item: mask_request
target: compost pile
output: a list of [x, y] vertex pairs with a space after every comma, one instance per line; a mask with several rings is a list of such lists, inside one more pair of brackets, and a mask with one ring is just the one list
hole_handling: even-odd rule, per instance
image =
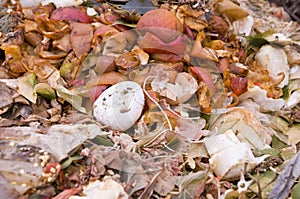
[[298, 182], [300, 174], [299, 144], [300, 138], [300, 25], [291, 19], [282, 8], [261, 0], [165, 1], [65, 1], [47, 0], [37, 1], [1, 1], [0, 67], [0, 198], [37, 199], [83, 199], [170, 198], [174, 199], [205, 198], [299, 198], [300, 186]]

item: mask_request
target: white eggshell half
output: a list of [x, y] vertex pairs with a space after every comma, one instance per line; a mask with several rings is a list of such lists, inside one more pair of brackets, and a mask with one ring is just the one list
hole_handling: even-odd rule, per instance
[[140, 85], [135, 82], [131, 81], [123, 81], [112, 86], [105, 90], [98, 98], [94, 103], [94, 109], [93, 114], [97, 121], [113, 130], [117, 130], [124, 131], [134, 125], [140, 116], [142, 112], [145, 102], [144, 94], [142, 89]]

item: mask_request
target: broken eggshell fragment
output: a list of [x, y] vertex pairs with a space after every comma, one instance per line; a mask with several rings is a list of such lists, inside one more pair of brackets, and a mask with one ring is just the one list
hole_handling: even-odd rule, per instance
[[144, 106], [145, 100], [143, 91], [140, 85], [133, 81], [123, 81], [112, 86], [105, 90], [94, 103], [94, 109], [93, 113], [97, 121], [106, 126], [107, 126], [113, 130], [117, 130], [124, 131], [134, 125], [139, 118], [142, 112]]
[[[213, 135], [206, 138], [204, 142], [209, 155], [211, 156], [210, 161], [211, 166], [215, 174], [223, 179], [236, 179], [240, 176], [241, 172], [249, 171], [264, 160], [269, 155], [265, 155], [260, 157], [254, 157], [253, 152], [252, 154], [251, 148], [248, 144], [240, 141], [233, 131], [234, 130], [229, 129], [224, 134]], [[245, 164], [247, 164], [246, 171], [245, 170]]]
[[183, 103], [190, 99], [196, 92], [198, 88], [198, 84], [196, 79], [191, 75], [190, 74], [185, 72], [182, 72], [177, 74], [174, 84], [170, 83], [167, 83], [165, 87], [162, 91], [159, 92], [160, 95], [168, 98], [168, 102], [173, 105], [176, 104]]
[[260, 48], [260, 50], [256, 53], [255, 58], [259, 65], [260, 65], [268, 71], [270, 75], [271, 76], [275, 79], [281, 78], [281, 74], [284, 74], [284, 78], [282, 82], [279, 85], [280, 89], [281, 88], [288, 84], [289, 78], [289, 66], [286, 53], [283, 49], [276, 48], [271, 46], [272, 45], [264, 45], [264, 46]]

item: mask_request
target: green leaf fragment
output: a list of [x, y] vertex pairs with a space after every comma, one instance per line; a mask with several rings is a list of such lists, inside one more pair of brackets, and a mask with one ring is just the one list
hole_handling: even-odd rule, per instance
[[119, 20], [119, 19], [115, 21], [114, 24], [115, 25], [122, 25], [133, 28], [136, 28], [136, 24], [131, 24], [126, 22], [122, 20]]
[[70, 78], [70, 75], [72, 71], [72, 66], [70, 62], [66, 59], [65, 61], [64, 59], [64, 61], [60, 68], [60, 73], [61, 77], [66, 78]]
[[72, 164], [73, 161], [70, 157], [68, 158], [61, 164], [61, 168], [64, 169], [68, 167]]
[[299, 182], [293, 187], [291, 195], [292, 199], [299, 199], [300, 197], [300, 182]]
[[55, 91], [49, 84], [45, 83], [41, 83], [37, 84], [34, 88], [35, 92], [43, 97], [47, 99], [54, 99], [56, 98], [56, 94]]
[[95, 144], [100, 145], [101, 145], [109, 147], [113, 147], [115, 145], [110, 141], [108, 141], [110, 140], [102, 136], [97, 136], [93, 139], [90, 140]]
[[258, 37], [252, 37], [248, 38], [248, 43], [249, 41], [248, 45], [252, 47], [257, 47], [259, 48], [264, 45], [269, 43], [266, 39]]
[[281, 141], [278, 137], [274, 136], [272, 138], [272, 148], [277, 149], [281, 149], [287, 147], [287, 144]]
[[36, 82], [36, 75], [32, 73], [29, 74], [24, 76], [18, 79], [18, 93], [20, 94], [33, 103], [36, 103], [37, 98], [37, 94], [35, 93], [34, 89]]
[[78, 154], [75, 155], [70, 157], [69, 157], [64, 161], [63, 162], [61, 165], [62, 169], [64, 169], [68, 167], [72, 164], [72, 162], [79, 160], [83, 158], [84, 157]]
[[81, 112], [86, 113], [86, 109], [83, 107], [82, 106], [82, 97], [81, 97], [75, 93], [69, 90], [61, 85], [57, 85], [55, 88], [56, 91], [58, 96], [59, 97], [63, 99], [69, 103], [77, 110]]
[[92, 54], [87, 55], [82, 64], [81, 65], [81, 71], [84, 71], [89, 69], [95, 66], [99, 57], [100, 56], [95, 55], [91, 53]]

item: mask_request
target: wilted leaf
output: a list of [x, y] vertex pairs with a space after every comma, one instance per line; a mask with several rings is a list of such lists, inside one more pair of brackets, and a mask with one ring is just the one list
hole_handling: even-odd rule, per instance
[[178, 194], [174, 194], [172, 198], [179, 199], [193, 199], [198, 196], [196, 194], [196, 189], [200, 186], [204, 184], [207, 178], [208, 172], [206, 171], [199, 171], [195, 173], [190, 173], [184, 176], [178, 176], [177, 175], [175, 184], [177, 185], [179, 189]]
[[49, 84], [45, 83], [38, 83], [34, 88], [35, 92], [40, 95], [47, 99], [54, 99], [56, 98], [56, 94], [55, 91]]
[[208, 86], [210, 90], [210, 93], [213, 94], [216, 92], [216, 87], [214, 83], [212, 75], [209, 70], [206, 69], [201, 67], [197, 67], [193, 66], [194, 67], [190, 67], [191, 72], [200, 80], [206, 83]]
[[72, 31], [71, 32], [71, 38], [70, 36], [72, 47], [77, 57], [80, 58], [88, 53], [91, 47], [91, 44], [93, 36], [93, 28], [91, 24], [86, 24], [73, 22], [72, 24], [71, 22], [71, 27]]
[[63, 99], [69, 103], [77, 110], [81, 112], [86, 113], [86, 111], [84, 107], [82, 107], [82, 97], [81, 97], [73, 92], [69, 90], [61, 85], [57, 85], [55, 88], [56, 91], [58, 96], [59, 97]]
[[1, 92], [0, 99], [0, 114], [2, 113], [1, 110], [2, 109], [12, 104], [13, 103], [13, 99], [12, 99], [14, 92], [10, 89], [3, 83], [0, 83], [0, 94]]
[[41, 57], [47, 59], [57, 59], [65, 57], [67, 54], [66, 52], [59, 49], [58, 49], [51, 51], [44, 50], [44, 44], [43, 46], [40, 42], [40, 45], [39, 43], [35, 49], [35, 53], [39, 55]]
[[[256, 178], [259, 183], [260, 188], [262, 193], [262, 197], [265, 198], [267, 198], [269, 194], [273, 187], [274, 183], [274, 179], [275, 179], [277, 175], [274, 171], [269, 170], [264, 173], [260, 173], [259, 175], [255, 175], [251, 178]], [[253, 190], [259, 192], [258, 188], [258, 184], [256, 183], [254, 183], [249, 187]]]
[[188, 5], [184, 5], [179, 7], [176, 14], [179, 19], [180, 19], [181, 23], [185, 24], [186, 25], [190, 28], [199, 31], [201, 31], [208, 26], [208, 24], [205, 17], [205, 12], [201, 10], [197, 10]]
[[[138, 41], [138, 46], [146, 52], [151, 53], [162, 53], [179, 55], [183, 56], [184, 54], [187, 43], [187, 39], [182, 35], [181, 35], [176, 31], [167, 30], [163, 28], [148, 28], [144, 29], [139, 29], [141, 32], [146, 31], [148, 32]], [[170, 37], [175, 37], [175, 39], [172, 38], [173, 40], [169, 42], [165, 42], [158, 36], [154, 34], [150, 33], [149, 29], [150, 30], [152, 31], [168, 33], [169, 38]]]
[[104, 55], [113, 56], [117, 56], [123, 52], [126, 46], [126, 38], [124, 34], [122, 33], [117, 33], [119, 34], [115, 34], [107, 39], [104, 45], [103, 54]]
[[158, 177], [162, 174], [163, 170], [162, 170], [158, 172], [152, 177], [152, 179], [151, 180], [145, 188], [141, 195], [140, 194], [139, 199], [150, 199], [151, 196], [154, 190], [155, 185]]
[[292, 199], [296, 199], [300, 198], [300, 183], [299, 182], [293, 187], [291, 195], [292, 197]]
[[39, 32], [40, 32], [47, 37], [54, 40], [61, 39], [64, 35], [70, 31], [70, 27], [69, 24], [63, 21], [58, 21], [49, 19], [46, 15], [37, 15], [35, 19], [36, 20], [38, 24], [38, 28]]
[[300, 142], [300, 137], [299, 133], [300, 129], [300, 124], [298, 124], [290, 125], [289, 122], [284, 119], [280, 117], [274, 117], [276, 116], [272, 117], [272, 124], [273, 128], [274, 128], [280, 131], [284, 134], [288, 136], [288, 143], [286, 144], [296, 144]]
[[139, 57], [135, 55], [135, 54], [131, 52], [126, 52], [128, 53], [124, 53], [115, 59], [115, 61], [114, 61], [117, 67], [126, 70], [130, 70], [135, 68], [139, 66], [140, 65], [140, 61]]
[[269, 43], [266, 39], [263, 38], [258, 35], [251, 37], [246, 37], [249, 43], [248, 46], [249, 44], [248, 48], [252, 47], [250, 46], [260, 48], [262, 46]]
[[233, 21], [243, 18], [248, 16], [248, 12], [244, 9], [239, 6], [231, 1], [232, 0], [219, 0], [216, 4], [216, 11], [221, 14], [223, 14]]
[[291, 188], [300, 175], [300, 153], [298, 152], [289, 162], [281, 172], [277, 179], [273, 188], [269, 196], [269, 199], [286, 199], [290, 193], [291, 189]]
[[174, 189], [175, 185], [175, 179], [176, 177], [169, 172], [168, 171], [164, 171], [158, 176], [157, 181], [155, 185], [154, 190], [155, 191], [160, 194], [160, 195], [165, 196]]
[[[136, 26], [136, 24], [131, 24], [125, 21], [118, 19], [114, 22], [114, 25], [123, 25], [128, 27], [135, 28]], [[130, 2], [132, 2], [131, 0]]]
[[36, 103], [37, 98], [37, 94], [35, 93], [34, 89], [36, 82], [36, 75], [31, 73], [29, 74], [19, 78], [18, 83], [18, 93], [22, 95], [26, 98], [33, 103]]
[[73, 162], [77, 160], [79, 160], [83, 158], [83, 156], [79, 155], [75, 155], [70, 157], [69, 157], [64, 161], [63, 162], [61, 165], [61, 168], [64, 169], [70, 166], [72, 163]]
[[[137, 24], [137, 28], [139, 29], [143, 29], [150, 32], [150, 34], [154, 35], [162, 41], [167, 43], [172, 41], [179, 35], [171, 34], [169, 33], [176, 32], [182, 33], [183, 31], [183, 25], [175, 15], [171, 12], [165, 9], [154, 9], [144, 14], [138, 22]], [[166, 30], [169, 29], [170, 31]]]
[[188, 164], [190, 168], [195, 169], [196, 165], [194, 158], [201, 157], [208, 157], [207, 151], [205, 145], [202, 143], [192, 143], [189, 147], [187, 157], [187, 164]]
[[106, 138], [102, 136], [96, 136], [95, 138], [90, 140], [91, 142], [97, 145], [101, 145], [109, 147], [113, 147], [114, 144], [107, 138]]
[[9, 66], [12, 71], [16, 73], [22, 73], [26, 72], [26, 70], [24, 66], [23, 67], [22, 62], [23, 57], [22, 55], [20, 46], [14, 45], [11, 45], [7, 46], [1, 46], [1, 49], [5, 51], [5, 55], [6, 57], [10, 57], [9, 61], [8, 59]]
[[80, 22], [85, 23], [90, 23], [94, 20], [84, 12], [82, 8], [78, 7], [70, 6], [68, 7], [64, 7], [56, 9], [51, 15], [51, 19], [56, 20], [64, 20]]

